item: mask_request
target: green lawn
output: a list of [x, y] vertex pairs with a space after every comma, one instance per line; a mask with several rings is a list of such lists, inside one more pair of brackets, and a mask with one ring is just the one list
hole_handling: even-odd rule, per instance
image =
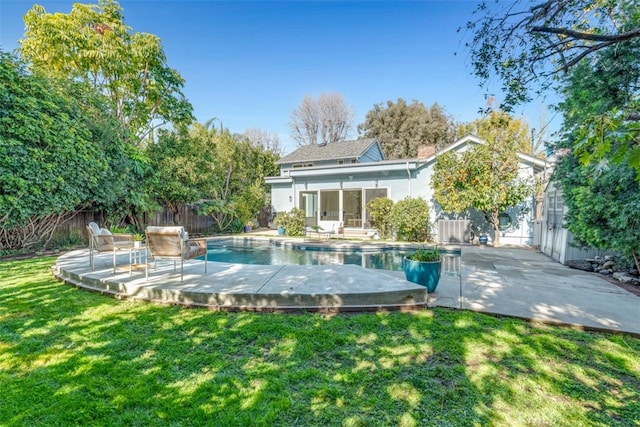
[[522, 321], [444, 309], [403, 313], [372, 313], [352, 315], [223, 313], [123, 301], [75, 289], [54, 280], [49, 270], [55, 258], [0, 262], [0, 426], [133, 425], [197, 425], [332, 426], [494, 425], [515, 426], [640, 425], [640, 340], [631, 336], [584, 332], [563, 328], [528, 324]]

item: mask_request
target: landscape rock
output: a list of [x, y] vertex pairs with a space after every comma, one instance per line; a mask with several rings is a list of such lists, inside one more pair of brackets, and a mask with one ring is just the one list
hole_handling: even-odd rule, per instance
[[632, 283], [636, 281], [636, 279], [630, 275], [626, 273], [622, 272], [615, 272], [612, 277], [622, 283]]
[[569, 260], [565, 261], [565, 263], [568, 267], [584, 271], [593, 272], [594, 270], [592, 264], [586, 261], [576, 260]]

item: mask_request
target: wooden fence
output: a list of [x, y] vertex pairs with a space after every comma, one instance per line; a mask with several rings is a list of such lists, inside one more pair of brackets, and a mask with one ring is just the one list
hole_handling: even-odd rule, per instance
[[[209, 234], [213, 227], [213, 219], [209, 216], [196, 214], [190, 206], [186, 205], [181, 208], [180, 215], [181, 218], [178, 224], [174, 224], [174, 213], [166, 208], [161, 211], [150, 213], [144, 213], [141, 217], [144, 227], [151, 225], [154, 226], [163, 226], [182, 225], [190, 235]], [[78, 212], [74, 217], [59, 227], [54, 234], [57, 237], [79, 237], [88, 242], [86, 227], [90, 222], [95, 222], [102, 227], [107, 220], [107, 216], [105, 212], [87, 210]]]

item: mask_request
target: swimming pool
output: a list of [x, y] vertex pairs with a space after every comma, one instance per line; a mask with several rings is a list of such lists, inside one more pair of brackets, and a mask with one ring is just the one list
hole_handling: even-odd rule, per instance
[[[208, 248], [208, 260], [215, 262], [266, 265], [322, 265], [335, 264], [344, 265], [349, 264], [361, 266], [365, 268], [395, 271], [402, 271], [403, 257], [412, 251], [406, 248], [384, 247], [342, 247], [298, 244], [294, 245], [281, 243], [270, 240], [236, 239], [219, 240], [209, 241]], [[441, 251], [443, 255], [443, 273], [448, 274], [458, 274], [460, 267], [460, 251]]]

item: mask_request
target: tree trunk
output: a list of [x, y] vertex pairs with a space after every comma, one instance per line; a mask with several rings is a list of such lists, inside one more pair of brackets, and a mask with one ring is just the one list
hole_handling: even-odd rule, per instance
[[498, 217], [499, 213], [496, 209], [495, 211], [491, 212], [491, 224], [493, 228], [494, 233], [493, 246], [496, 247], [500, 246], [500, 236], [499, 221]]

